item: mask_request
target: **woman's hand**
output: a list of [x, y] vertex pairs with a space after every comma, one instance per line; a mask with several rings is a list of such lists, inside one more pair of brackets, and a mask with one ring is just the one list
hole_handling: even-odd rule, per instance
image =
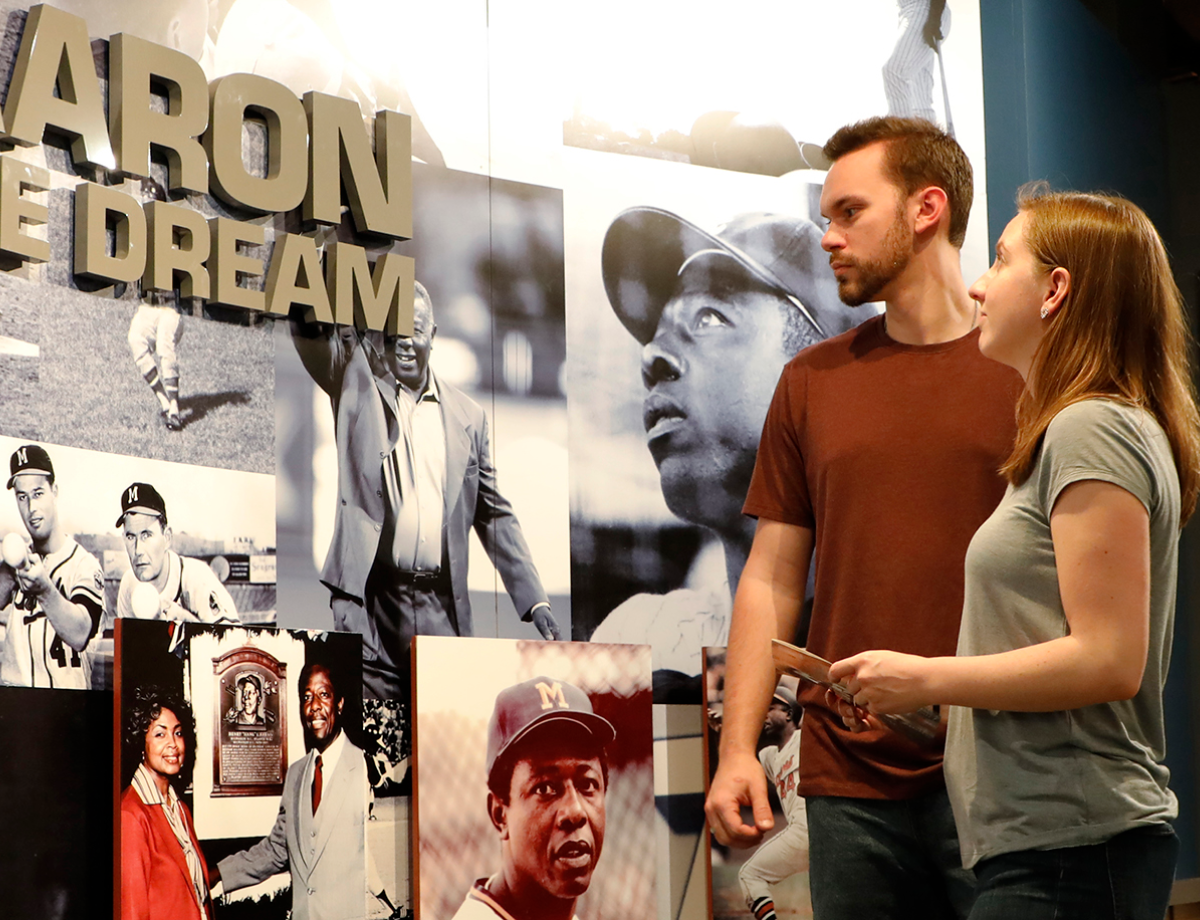
[[931, 703], [928, 681], [931, 659], [885, 650], [874, 650], [861, 653], [834, 663], [830, 669], [830, 679], [843, 683], [853, 695], [855, 706], [875, 714], [901, 714], [915, 711]]

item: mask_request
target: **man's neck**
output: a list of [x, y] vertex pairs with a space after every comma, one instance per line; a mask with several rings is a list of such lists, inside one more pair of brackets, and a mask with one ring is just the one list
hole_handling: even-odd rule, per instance
[[44, 540], [33, 539], [32, 543], [33, 549], [42, 556], [47, 556], [57, 552], [62, 549], [66, 542], [66, 537], [64, 533], [56, 529], [49, 534]]
[[885, 328], [890, 339], [903, 344], [928, 345], [952, 341], [967, 335], [977, 324], [978, 306], [969, 296], [961, 271], [959, 251], [940, 241], [917, 252], [903, 273], [889, 285], [886, 294]]
[[778, 745], [781, 749], [786, 746], [793, 736], [796, 730], [795, 724], [790, 721], [786, 723], [781, 731], [779, 743]]
[[323, 744], [319, 741], [314, 742], [314, 748], [318, 754], [324, 755], [337, 738], [341, 735], [341, 728], [339, 727], [334, 733], [326, 738]]
[[411, 394], [414, 398], [419, 399], [429, 387], [430, 379], [430, 373], [428, 368], [419, 383], [415, 388], [410, 386], [398, 377], [397, 381], [401, 389]]
[[515, 886], [507, 871], [503, 869], [490, 880], [486, 888], [487, 893], [511, 916], [515, 918], [536, 917], [540, 920], [573, 920], [576, 899], [555, 897], [535, 883], [524, 884], [519, 891], [514, 890]]

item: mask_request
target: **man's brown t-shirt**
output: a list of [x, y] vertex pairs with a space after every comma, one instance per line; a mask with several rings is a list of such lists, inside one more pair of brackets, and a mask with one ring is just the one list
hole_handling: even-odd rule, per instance
[[[831, 661], [876, 648], [928, 656], [955, 655], [963, 597], [963, 564], [968, 541], [1002, 498], [1006, 484], [997, 471], [1010, 452], [1015, 432], [1015, 402], [1023, 383], [1016, 372], [979, 354], [977, 330], [956, 341], [927, 346], [903, 345], [888, 338], [880, 316], [851, 331], [801, 351], [783, 370], [766, 421], [744, 513], [815, 530], [815, 591], [807, 647]], [[800, 687], [804, 714], [799, 788], [803, 794], [898, 799], [923, 794], [941, 785], [941, 747], [924, 749], [889, 730], [850, 733], [824, 705], [824, 692], [810, 685]]]

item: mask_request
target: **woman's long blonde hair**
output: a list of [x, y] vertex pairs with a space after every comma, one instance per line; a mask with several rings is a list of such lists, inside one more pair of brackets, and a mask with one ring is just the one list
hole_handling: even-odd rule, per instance
[[1043, 435], [1054, 416], [1066, 406], [1088, 398], [1107, 397], [1146, 409], [1157, 419], [1169, 439], [1180, 481], [1183, 522], [1194, 512], [1200, 490], [1200, 421], [1190, 359], [1191, 342], [1182, 297], [1175, 283], [1162, 239], [1145, 213], [1129, 200], [1101, 193], [1051, 192], [1043, 182], [1024, 186], [1018, 194], [1018, 209], [1025, 214], [1024, 239], [1039, 265], [1047, 271], [1063, 266], [1071, 276], [1070, 290], [1052, 318], [1034, 357], [1027, 386], [1017, 405], [1017, 441], [1001, 472], [1016, 485], [1030, 476]]

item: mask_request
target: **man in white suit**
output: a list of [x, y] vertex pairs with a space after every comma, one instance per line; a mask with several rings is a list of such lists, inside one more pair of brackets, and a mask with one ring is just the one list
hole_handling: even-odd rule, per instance
[[367, 791], [367, 775], [363, 751], [345, 737], [340, 721], [344, 705], [343, 695], [336, 687], [329, 669], [320, 663], [309, 663], [300, 671], [301, 713], [309, 753], [288, 768], [278, 816], [271, 833], [256, 845], [219, 861], [217, 875], [226, 892], [249, 886], [287, 869], [291, 872], [292, 920], [360, 920], [365, 916], [366, 892], [364, 821]]

